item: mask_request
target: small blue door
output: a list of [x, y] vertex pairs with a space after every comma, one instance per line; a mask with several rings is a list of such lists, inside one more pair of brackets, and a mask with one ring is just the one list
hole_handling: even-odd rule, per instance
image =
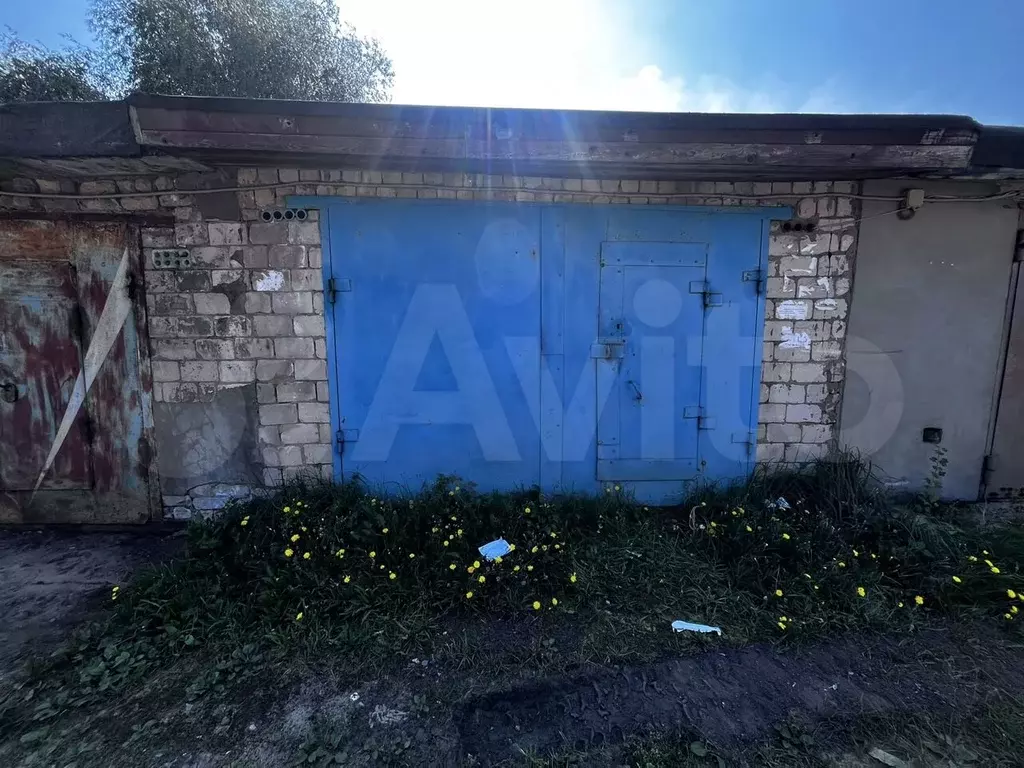
[[[619, 481], [683, 480], [696, 476], [698, 458], [698, 419], [700, 406], [706, 259], [705, 243], [614, 242], [603, 244], [601, 253], [599, 341], [597, 347], [597, 376], [613, 378], [610, 398], [599, 418], [597, 470], [598, 480]], [[689, 418], [679, 418], [680, 409]]]
[[694, 478], [724, 479], [745, 475], [752, 467], [760, 372], [764, 274], [769, 211], [607, 206], [569, 206], [443, 201], [312, 198], [291, 202], [321, 209], [331, 375], [332, 418], [338, 430], [337, 476], [359, 475], [373, 483], [416, 489], [440, 474], [454, 474], [487, 490], [539, 486], [545, 490], [594, 491], [604, 484], [622, 482], [646, 502], [671, 502]]

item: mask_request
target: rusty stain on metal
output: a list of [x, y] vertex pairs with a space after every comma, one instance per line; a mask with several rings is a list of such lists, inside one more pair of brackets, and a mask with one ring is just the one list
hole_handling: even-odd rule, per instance
[[134, 310], [114, 341], [34, 503], [28, 505], [28, 494], [44, 463], [73, 388], [126, 246], [131, 249], [133, 269], [138, 269], [137, 230], [123, 223], [14, 220], [0, 222], [0, 384], [13, 381], [18, 389], [15, 403], [0, 402], [0, 522], [133, 522], [148, 519], [157, 489], [150, 488], [154, 458], [151, 446], [151, 384], [140, 363], [144, 316], [136, 296]]

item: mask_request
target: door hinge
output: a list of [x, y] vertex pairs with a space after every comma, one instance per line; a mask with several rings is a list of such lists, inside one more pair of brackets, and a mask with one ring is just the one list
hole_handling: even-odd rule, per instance
[[996, 461], [993, 454], [988, 454], [983, 457], [982, 468], [982, 484], [984, 487], [988, 487], [992, 474], [994, 473], [996, 466]]
[[126, 295], [130, 303], [135, 304], [138, 294], [138, 280], [133, 272], [127, 272], [125, 279], [125, 289]]
[[357, 442], [359, 438], [359, 429], [338, 429], [336, 432], [336, 442], [339, 454], [343, 453], [345, 444], [352, 442]]
[[745, 282], [754, 282], [756, 294], [760, 295], [765, 291], [766, 283], [764, 270], [759, 269], [742, 271], [742, 280]]
[[689, 284], [689, 293], [694, 294], [701, 294], [704, 308], [723, 306], [722, 294], [711, 290], [709, 283], [706, 281], [691, 281]]
[[327, 294], [329, 302], [335, 304], [338, 292], [348, 292], [352, 291], [352, 280], [348, 278], [338, 278], [330, 277], [327, 282]]
[[731, 437], [731, 442], [735, 444], [745, 444], [748, 457], [753, 454], [756, 444], [756, 432], [740, 432], [738, 433], [734, 433]]
[[80, 303], [76, 303], [72, 309], [70, 315], [70, 331], [73, 339], [77, 340], [79, 344], [84, 346], [86, 342], [85, 335], [85, 328], [86, 322], [84, 309]]
[[1024, 229], [1017, 230], [1014, 255], [1014, 262], [1017, 263], [1024, 262]]

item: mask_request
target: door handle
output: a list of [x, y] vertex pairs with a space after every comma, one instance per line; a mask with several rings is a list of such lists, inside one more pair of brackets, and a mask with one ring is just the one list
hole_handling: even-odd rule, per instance
[[17, 401], [18, 397], [18, 390], [17, 385], [11, 382], [6, 382], [0, 386], [0, 399], [7, 403], [13, 403]]

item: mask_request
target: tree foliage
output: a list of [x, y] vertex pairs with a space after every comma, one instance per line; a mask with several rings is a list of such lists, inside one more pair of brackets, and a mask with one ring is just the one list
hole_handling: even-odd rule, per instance
[[116, 98], [133, 91], [173, 95], [225, 96], [332, 101], [386, 101], [394, 77], [390, 60], [376, 40], [358, 35], [352, 27], [341, 22], [333, 0], [92, 0], [89, 24], [98, 42], [96, 49], [75, 48], [53, 52], [11, 38], [0, 58], [0, 101]]
[[53, 52], [21, 40], [10, 33], [4, 33], [0, 38], [0, 102], [59, 101], [89, 101], [102, 100], [106, 97], [91, 74], [92, 68], [91, 55], [89, 51], [73, 44], [66, 51]]

